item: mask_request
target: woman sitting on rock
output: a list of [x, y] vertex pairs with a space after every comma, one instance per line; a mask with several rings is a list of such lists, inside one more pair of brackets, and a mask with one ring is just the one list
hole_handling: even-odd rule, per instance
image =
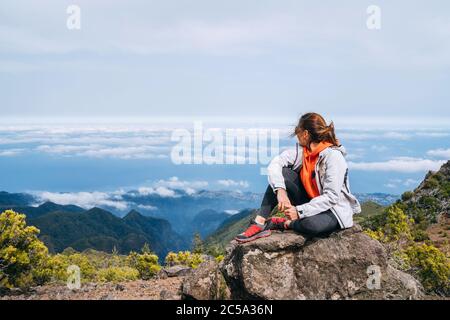
[[[352, 215], [361, 211], [360, 205], [355, 196], [351, 194], [348, 179], [348, 168], [345, 158], [345, 149], [341, 146], [336, 138], [332, 121], [328, 126], [322, 116], [316, 113], [307, 113], [301, 117], [291, 136], [296, 136], [298, 140], [295, 149], [286, 150], [279, 155], [273, 158], [268, 167], [268, 175], [269, 185], [266, 191], [258, 214], [246, 231], [237, 236], [236, 240], [240, 242], [246, 242], [271, 235], [271, 230], [280, 230], [291, 229], [307, 237], [325, 236], [336, 230], [352, 227], [353, 223]], [[287, 218], [274, 217], [267, 219], [277, 204], [280, 212], [284, 213]]]

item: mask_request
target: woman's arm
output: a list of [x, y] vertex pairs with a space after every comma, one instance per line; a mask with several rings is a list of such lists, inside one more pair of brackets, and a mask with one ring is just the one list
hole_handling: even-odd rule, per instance
[[300, 214], [299, 217], [302, 218], [312, 216], [323, 212], [331, 208], [338, 203], [344, 182], [347, 165], [345, 160], [341, 152], [336, 150], [331, 152], [328, 156], [325, 164], [326, 168], [322, 184], [323, 186], [323, 190], [321, 195], [312, 199], [310, 202], [296, 207]]
[[276, 194], [276, 189], [280, 188], [286, 190], [286, 188], [282, 171], [283, 167], [292, 166], [294, 170], [300, 166], [302, 157], [302, 150], [297, 143], [295, 148], [289, 149], [284, 151], [279, 155], [274, 157], [269, 164], [267, 169], [268, 175], [268, 181], [270, 185]]

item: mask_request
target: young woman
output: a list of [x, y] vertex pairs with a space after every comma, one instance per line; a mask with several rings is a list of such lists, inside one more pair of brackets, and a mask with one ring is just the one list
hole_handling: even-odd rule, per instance
[[[266, 191], [258, 214], [247, 230], [236, 237], [238, 242], [246, 242], [271, 235], [271, 230], [278, 229], [291, 229], [308, 237], [327, 235], [334, 231], [351, 227], [353, 223], [352, 215], [361, 211], [359, 202], [350, 191], [348, 176], [348, 169], [345, 157], [345, 150], [339, 143], [335, 135], [333, 122], [328, 126], [323, 117], [316, 113], [307, 113], [301, 117], [292, 135], [297, 137], [298, 141], [295, 149], [287, 150], [272, 159], [268, 167], [268, 175], [269, 185]], [[267, 220], [271, 212], [277, 204], [278, 210], [284, 213], [287, 218], [273, 218]]]

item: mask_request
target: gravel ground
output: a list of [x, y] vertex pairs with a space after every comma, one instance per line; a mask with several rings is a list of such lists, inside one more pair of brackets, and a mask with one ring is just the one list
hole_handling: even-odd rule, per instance
[[28, 292], [25, 293], [19, 290], [13, 290], [2, 296], [0, 296], [0, 300], [177, 300], [181, 299], [180, 288], [184, 277], [170, 277], [165, 279], [154, 279], [146, 281], [142, 280], [117, 283], [91, 283], [83, 284], [79, 290], [71, 290], [63, 285], [47, 285], [33, 288]]

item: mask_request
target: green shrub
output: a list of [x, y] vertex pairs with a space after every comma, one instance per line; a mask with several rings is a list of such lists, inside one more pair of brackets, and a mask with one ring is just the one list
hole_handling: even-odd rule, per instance
[[154, 254], [150, 253], [145, 253], [139, 254], [135, 252], [130, 252], [127, 258], [128, 265], [133, 268], [137, 270], [140, 278], [145, 280], [149, 279], [153, 276], [160, 271], [161, 267], [158, 262], [158, 256]]
[[170, 252], [166, 255], [165, 261], [166, 265], [170, 266], [177, 265], [184, 265], [192, 268], [196, 268], [204, 261], [201, 254], [196, 253], [192, 253], [188, 251], [179, 251], [178, 253]]
[[381, 225], [375, 230], [364, 230], [368, 235], [387, 244], [394, 249], [391, 253], [391, 257], [397, 266], [402, 269], [415, 275], [421, 282], [424, 287], [427, 291], [445, 295], [450, 294], [450, 266], [449, 259], [437, 248], [430, 244], [423, 243], [419, 244], [413, 241], [423, 241], [428, 240], [428, 236], [420, 224], [413, 225], [411, 220], [404, 213], [400, 206], [394, 205], [386, 209], [386, 216]]
[[52, 276], [53, 280], [58, 281], [65, 282], [68, 278], [67, 268], [71, 265], [77, 265], [80, 269], [80, 278], [81, 282], [87, 282], [95, 280], [97, 269], [92, 263], [86, 255], [81, 253], [74, 253], [72, 254], [59, 254], [55, 255], [50, 258], [50, 264], [52, 271]]
[[39, 231], [36, 227], [26, 225], [25, 215], [16, 213], [10, 209], [0, 214], [0, 287], [21, 287], [25, 288], [37, 284], [43, 284], [49, 277], [51, 272], [48, 266], [48, 249], [38, 238]]
[[449, 261], [441, 251], [432, 245], [424, 244], [419, 245], [415, 244], [410, 246], [404, 251], [407, 257], [407, 260], [413, 270], [418, 276], [422, 284], [426, 290], [448, 295], [450, 292], [450, 265]]
[[407, 191], [403, 193], [401, 197], [402, 201], [407, 201], [411, 199], [412, 199], [412, 198], [414, 194], [414, 193], [410, 191]]
[[134, 268], [128, 267], [110, 267], [101, 269], [97, 272], [96, 276], [96, 280], [100, 282], [113, 282], [130, 281], [139, 279], [140, 274], [138, 270]]
[[193, 240], [192, 247], [192, 248], [193, 253], [196, 253], [201, 254], [205, 252], [205, 247], [202, 239], [199, 233], [195, 233]]
[[392, 205], [386, 209], [385, 214], [380, 222], [380, 226], [375, 230], [366, 230], [366, 233], [373, 238], [380, 241], [385, 243], [403, 240], [405, 241], [412, 240], [413, 237], [411, 233], [411, 226], [413, 222], [404, 212], [400, 207], [396, 205]]
[[434, 188], [439, 187], [439, 181], [433, 176], [432, 176], [425, 180], [424, 187], [426, 189], [430, 189]]
[[217, 257], [225, 254], [225, 249], [221, 247], [218, 245], [209, 245], [206, 250], [206, 254], [207, 254], [213, 257]]
[[450, 197], [450, 182], [446, 182], [448, 181], [444, 182], [443, 182], [440, 187], [440, 192], [443, 197]]

